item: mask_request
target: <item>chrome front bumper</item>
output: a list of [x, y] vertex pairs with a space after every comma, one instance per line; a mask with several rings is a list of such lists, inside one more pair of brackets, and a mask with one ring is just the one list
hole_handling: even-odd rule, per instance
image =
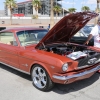
[[90, 70], [85, 71], [80, 73], [67, 76], [61, 76], [53, 75], [54, 80], [55, 79], [62, 80], [64, 80], [62, 81], [74, 78], [76, 78], [89, 74], [97, 71], [100, 70], [100, 66], [98, 66]]

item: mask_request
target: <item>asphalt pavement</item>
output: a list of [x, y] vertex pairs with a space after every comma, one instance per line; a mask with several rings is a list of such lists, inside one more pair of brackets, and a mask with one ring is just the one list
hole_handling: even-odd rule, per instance
[[55, 84], [55, 86], [51, 91], [47, 92], [43, 92], [38, 90], [32, 85], [31, 78], [29, 75], [19, 72], [4, 65], [0, 64], [0, 100], [100, 100], [100, 74], [97, 73], [95, 74], [91, 77], [87, 79], [72, 83], [73, 84], [63, 85], [59, 84]]

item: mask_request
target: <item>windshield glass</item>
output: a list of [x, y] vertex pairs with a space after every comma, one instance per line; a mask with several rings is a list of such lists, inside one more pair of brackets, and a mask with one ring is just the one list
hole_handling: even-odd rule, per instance
[[89, 35], [91, 31], [94, 26], [95, 25], [89, 25], [91, 26], [86, 25], [86, 26], [82, 28], [82, 31], [87, 35]]
[[24, 30], [26, 31], [21, 31], [17, 32], [17, 35], [20, 42], [22, 46], [26, 46], [31, 44], [35, 44], [39, 43], [40, 40], [46, 35], [48, 31], [46, 30]]

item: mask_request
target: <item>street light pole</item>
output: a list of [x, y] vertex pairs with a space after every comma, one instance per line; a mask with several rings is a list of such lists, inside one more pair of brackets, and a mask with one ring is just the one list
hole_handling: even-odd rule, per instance
[[74, 0], [73, 1], [73, 9], [74, 7]]
[[84, 5], [84, 0], [83, 0], [82, 4], [82, 8]]
[[62, 3], [63, 5], [62, 1], [64, 0], [61, 0], [61, 4], [62, 10], [62, 17], [64, 17], [64, 11], [63, 7]]

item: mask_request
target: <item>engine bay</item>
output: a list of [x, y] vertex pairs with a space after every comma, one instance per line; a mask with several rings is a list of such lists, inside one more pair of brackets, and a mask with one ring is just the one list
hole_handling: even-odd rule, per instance
[[62, 56], [66, 56], [64, 57], [69, 58], [75, 61], [78, 61], [78, 68], [84, 68], [95, 64], [100, 63], [100, 53], [90, 49], [86, 46], [72, 43], [56, 43], [54, 44], [44, 45], [40, 48], [38, 49], [42, 50], [52, 53], [57, 54]]
[[44, 48], [45, 51], [57, 54], [68, 57], [74, 60], [77, 60], [82, 59], [88, 57], [94, 56], [98, 53], [92, 50], [87, 49], [87, 47], [82, 45], [78, 45], [72, 44], [68, 43], [70, 44], [66, 43], [68, 44], [63, 43], [65, 44], [57, 44], [49, 45], [45, 46], [45, 50]]

